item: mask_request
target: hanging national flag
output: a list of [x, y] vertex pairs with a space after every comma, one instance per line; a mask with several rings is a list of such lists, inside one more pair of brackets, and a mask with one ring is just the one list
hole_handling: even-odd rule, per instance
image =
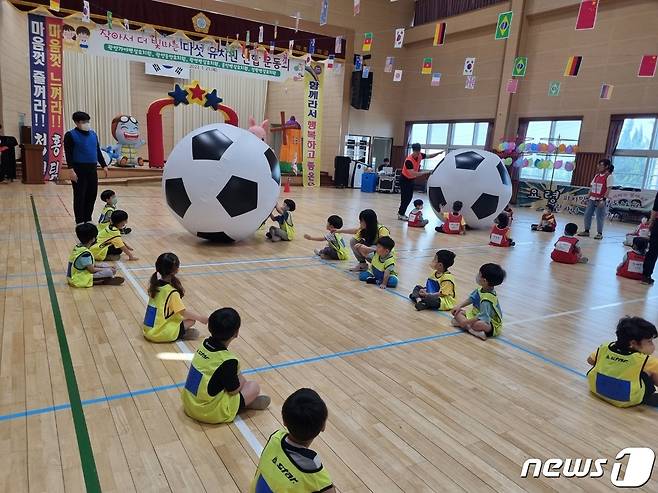
[[548, 96], [559, 96], [561, 87], [561, 82], [559, 81], [550, 81], [549, 84]]
[[335, 48], [334, 50], [336, 54], [338, 54], [342, 53], [342, 46], [343, 36], [337, 36], [335, 39]]
[[394, 61], [394, 57], [389, 57], [386, 57], [385, 67], [384, 72], [389, 73], [391, 73], [393, 70]]
[[578, 75], [582, 62], [582, 56], [571, 56], [568, 60], [566, 67], [565, 66], [564, 76], [568, 76], [575, 77]]
[[83, 0], [82, 18], [82, 22], [87, 23], [91, 22], [90, 21], [90, 10], [89, 1], [87, 0]]
[[309, 41], [308, 51], [310, 54], [314, 54], [315, 52], [316, 41], [315, 38], [311, 38]]
[[269, 46], [271, 47], [269, 49], [271, 54], [274, 54], [275, 50], [275, 42], [273, 41], [271, 41]]
[[295, 16], [295, 32], [298, 32], [299, 28], [301, 13], [298, 11]]
[[311, 54], [307, 54], [305, 58], [305, 65], [307, 66], [311, 66], [313, 61], [312, 56]]
[[654, 77], [656, 72], [656, 66], [658, 58], [658, 55], [644, 55], [642, 58], [638, 73], [638, 77]]
[[395, 32], [394, 48], [402, 48], [404, 39], [405, 32], [405, 28], [397, 28]]
[[123, 21], [123, 25], [124, 29], [129, 30], [130, 30], [130, 24], [128, 19], [126, 18], [124, 18]]
[[525, 77], [526, 74], [528, 58], [519, 56], [515, 58], [515, 59], [512, 77]]
[[160, 76], [186, 79], [190, 79], [190, 68], [188, 67], [177, 65], [167, 65], [155, 63], [145, 63], [145, 73], [151, 75], [155, 75]]
[[519, 79], [510, 79], [507, 81], [506, 88], [506, 92], [510, 94], [515, 94], [517, 91], [518, 87]]
[[468, 89], [472, 90], [475, 89], [476, 81], [476, 77], [471, 75], [472, 76], [467, 76], [466, 79], [465, 88]]
[[475, 58], [471, 57], [467, 57], [469, 58], [466, 58], [464, 64], [463, 75], [468, 76], [473, 75], [474, 70]]
[[395, 70], [393, 78], [394, 83], [395, 82], [400, 82], [402, 79], [403, 71], [401, 70]]
[[262, 26], [259, 26], [258, 41], [258, 43], [263, 43], [264, 35], [264, 26], [260, 25]]
[[274, 39], [276, 40], [278, 36], [278, 32], [279, 20], [275, 21], [274, 30]]
[[355, 54], [354, 57], [354, 65], [355, 71], [359, 71], [362, 70], [362, 56], [358, 54]]
[[113, 17], [112, 12], [108, 10], [106, 13], [107, 21], [107, 28], [110, 30], [112, 30], [113, 26]]
[[421, 70], [421, 74], [425, 75], [433, 73], [432, 72], [432, 58], [430, 57], [425, 57], [423, 60], [422, 68]]
[[327, 61], [327, 69], [331, 70], [332, 68], [333, 70], [335, 57], [332, 53], [332, 55], [329, 55]]
[[360, 12], [360, 0], [354, 0], [353, 6], [353, 10], [354, 16], [358, 15]]
[[289, 48], [288, 49], [291, 56], [292, 56], [292, 54], [294, 46], [294, 40], [290, 40], [288, 44]]
[[364, 39], [362, 47], [362, 51], [365, 52], [370, 52], [371, 50], [372, 43], [373, 39], [373, 33], [371, 32], [368, 32], [364, 33]]
[[59, 12], [60, 8], [60, 0], [50, 0], [50, 10], [57, 12]]
[[436, 23], [433, 44], [433, 46], [439, 46], [443, 45], [445, 40], [446, 26], [446, 22]]
[[367, 79], [369, 77], [370, 67], [366, 65], [367, 66], [363, 66], [362, 77], [363, 78]]
[[507, 12], [503, 12], [499, 14], [498, 19], [495, 35], [495, 39], [498, 40], [505, 39], [509, 38], [511, 30], [511, 26], [513, 15], [512, 10]]
[[434, 73], [432, 76], [431, 82], [431, 86], [435, 87], [440, 85], [441, 75], [441, 73]]
[[594, 28], [596, 22], [599, 0], [581, 0], [575, 30], [589, 30]]
[[600, 94], [600, 99], [610, 100], [614, 87], [615, 86], [603, 83], [601, 87]]
[[250, 31], [247, 31], [246, 34], [245, 40], [246, 44], [249, 44], [250, 42]]
[[323, 0], [322, 3], [321, 7], [320, 20], [320, 25], [322, 26], [327, 24], [328, 18], [328, 0]]

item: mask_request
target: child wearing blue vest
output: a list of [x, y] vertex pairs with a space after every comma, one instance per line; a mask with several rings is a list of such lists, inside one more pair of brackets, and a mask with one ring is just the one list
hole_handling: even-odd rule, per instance
[[395, 245], [394, 240], [388, 236], [384, 236], [377, 240], [376, 249], [369, 266], [368, 271], [360, 273], [359, 279], [369, 284], [377, 284], [382, 290], [388, 287], [395, 288], [398, 283], [397, 271], [395, 269], [395, 255], [392, 251]]
[[[494, 287], [502, 284], [507, 274], [498, 264], [488, 263], [481, 266], [477, 278], [478, 288], [472, 292], [468, 298], [452, 310], [453, 320], [451, 324], [483, 340], [500, 335], [502, 331], [502, 312]], [[472, 305], [468, 312], [463, 308]]]
[[587, 362], [593, 367], [587, 373], [590, 391], [598, 397], [618, 407], [629, 407], [641, 404], [652, 406], [658, 406], [658, 394], [656, 394], [656, 385], [658, 385], [658, 358], [652, 356], [655, 349], [654, 340], [658, 335], [657, 329], [651, 322], [639, 317], [625, 317], [619, 320], [616, 330], [617, 341], [603, 344], [587, 358]]
[[337, 232], [343, 225], [343, 221], [341, 217], [336, 215], [331, 215], [327, 220], [326, 228], [327, 232], [323, 237], [313, 237], [307, 234], [303, 235], [305, 239], [313, 241], [326, 241], [327, 245], [322, 249], [315, 249], [314, 253], [321, 258], [325, 260], [347, 260], [349, 256], [349, 251], [343, 236]]
[[280, 227], [271, 226], [266, 234], [266, 238], [273, 242], [284, 241], [292, 241], [295, 235], [295, 231], [292, 213], [296, 208], [295, 202], [291, 199], [285, 199], [282, 205], [276, 205], [275, 210], [280, 214], [274, 217], [274, 213], [270, 214], [270, 219], [278, 223]]
[[73, 249], [69, 257], [67, 269], [67, 282], [71, 287], [82, 288], [90, 287], [101, 284], [108, 285], [119, 285], [124, 282], [124, 278], [116, 276], [116, 268], [104, 263], [95, 263], [93, 255], [90, 248], [96, 241], [98, 231], [95, 225], [88, 223], [84, 223], [77, 226], [75, 230], [79, 243]]
[[456, 303], [456, 293], [455, 278], [448, 270], [454, 263], [455, 255], [452, 251], [446, 250], [439, 250], [435, 255], [431, 263], [432, 272], [426, 282], [425, 286], [416, 285], [409, 297], [414, 302], [416, 310], [424, 310], [426, 309], [448, 311], [452, 309]]
[[264, 410], [270, 405], [270, 398], [260, 393], [260, 386], [255, 381], [248, 381], [241, 375], [238, 357], [227, 348], [238, 337], [241, 320], [237, 311], [232, 308], [221, 308], [212, 313], [208, 320], [208, 326], [211, 336], [200, 345], [194, 355], [181, 396], [185, 413], [190, 417], [198, 421], [212, 424], [232, 422], [238, 413], [244, 409]]
[[317, 453], [309, 448], [313, 441], [325, 428], [328, 415], [327, 405], [313, 389], [303, 388], [296, 391], [285, 400], [282, 409], [282, 418], [285, 427], [272, 434], [262, 452], [256, 472], [250, 488], [250, 493], [271, 493], [275, 492], [302, 493], [322, 492], [327, 493], [335, 493], [335, 488]]

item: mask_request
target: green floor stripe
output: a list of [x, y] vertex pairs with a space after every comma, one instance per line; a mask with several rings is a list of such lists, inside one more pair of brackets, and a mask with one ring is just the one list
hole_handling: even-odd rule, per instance
[[84, 478], [87, 492], [93, 493], [101, 491], [99, 479], [84, 415], [78, 387], [68, 343], [57, 298], [37, 212], [33, 196], [30, 195], [31, 204], [45, 272], [49, 294], [59, 345], [68, 392]]

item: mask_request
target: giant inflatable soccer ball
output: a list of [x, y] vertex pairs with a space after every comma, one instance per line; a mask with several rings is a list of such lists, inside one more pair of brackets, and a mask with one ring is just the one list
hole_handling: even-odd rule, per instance
[[428, 183], [428, 194], [431, 206], [437, 214], [451, 211], [453, 202], [459, 201], [463, 202], [462, 214], [467, 224], [474, 228], [491, 226], [495, 217], [507, 206], [512, 195], [511, 179], [505, 166], [501, 159], [493, 153], [477, 149], [458, 149], [447, 154], [431, 174]]
[[280, 190], [280, 171], [277, 157], [270, 147], [250, 132], [228, 124], [212, 124], [194, 130], [184, 137], [173, 149], [166, 163], [163, 174], [163, 191], [168, 207], [181, 224], [192, 234], [211, 241], [228, 242], [240, 240], [251, 236], [267, 218], [276, 204]]

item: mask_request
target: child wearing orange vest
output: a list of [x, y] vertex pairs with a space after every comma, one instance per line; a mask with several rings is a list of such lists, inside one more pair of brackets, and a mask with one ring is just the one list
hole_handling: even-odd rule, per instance
[[452, 208], [452, 212], [448, 213], [443, 213], [443, 224], [434, 228], [436, 232], [448, 234], [465, 234], [465, 227], [466, 225], [463, 217], [460, 212], [463, 206], [462, 201], [454, 201]]
[[490, 241], [489, 245], [499, 247], [510, 247], [515, 245], [515, 242], [509, 237], [510, 229], [509, 225], [510, 217], [506, 212], [501, 212], [495, 220], [490, 235]]
[[556, 262], [569, 264], [584, 263], [588, 263], [588, 258], [583, 256], [578, 245], [579, 241], [575, 236], [578, 230], [577, 224], [569, 223], [565, 226], [564, 235], [560, 237], [554, 245], [554, 249], [551, 254], [551, 259]]
[[617, 268], [617, 276], [625, 277], [631, 279], [638, 280], [642, 279], [643, 268], [646, 252], [648, 248], [649, 242], [648, 238], [638, 236], [634, 238], [632, 245], [632, 251], [628, 252], [625, 254], [621, 264]]

